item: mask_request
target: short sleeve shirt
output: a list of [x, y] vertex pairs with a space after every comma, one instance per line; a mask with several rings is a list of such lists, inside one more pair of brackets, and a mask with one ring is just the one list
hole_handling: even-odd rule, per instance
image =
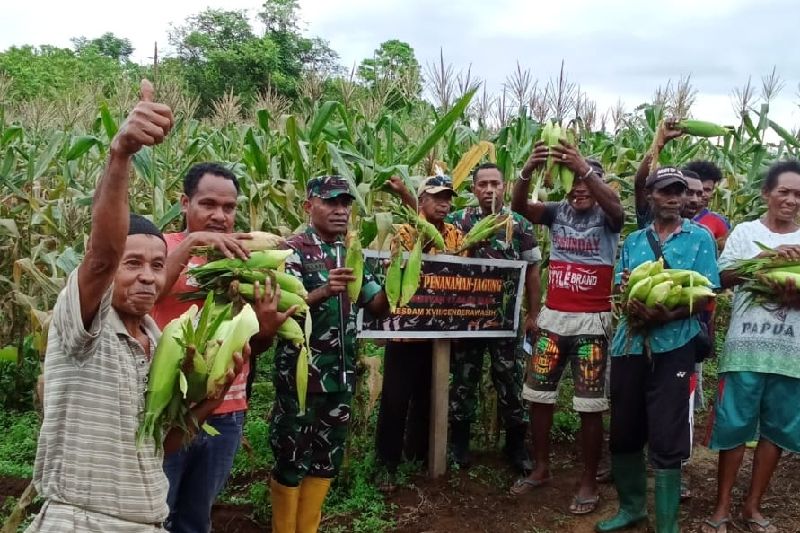
[[[800, 379], [800, 311], [769, 304], [756, 305], [751, 302], [749, 296], [738, 287], [734, 290], [734, 297], [730, 323], [724, 346], [718, 362], [718, 372], [745, 371], [778, 374]], [[759, 220], [737, 224], [728, 238], [719, 260], [720, 271], [728, 269], [738, 260], [753, 258], [761, 252], [756, 242], [772, 247], [783, 245], [800, 245], [800, 230], [787, 234], [774, 233]]]
[[[671, 268], [693, 270], [707, 277], [715, 289], [720, 286], [719, 274], [716, 259], [716, 244], [711, 235], [707, 230], [684, 218], [681, 224], [661, 245], [663, 256]], [[647, 335], [651, 353], [663, 353], [682, 347], [700, 332], [700, 326], [696, 315], [685, 319], [677, 320], [650, 329]], [[655, 234], [651, 224], [647, 228], [631, 233], [625, 241], [615, 271], [615, 283], [620, 284], [623, 270], [631, 270], [642, 263], [656, 258], [647, 238], [648, 232]], [[628, 327], [627, 318], [623, 315], [618, 323], [612, 343], [611, 356], [628, 355], [639, 355], [644, 353], [645, 341], [644, 335], [634, 332]]]
[[160, 334], [155, 322], [146, 315], [143, 328], [150, 340], [150, 353], [145, 353], [140, 343], [130, 336], [111, 304], [112, 288], [105, 294], [93, 323], [86, 330], [81, 318], [77, 269], [71, 274], [54, 307], [44, 366], [44, 418], [39, 437], [33, 480], [38, 493], [44, 498], [131, 522], [150, 524], [164, 521], [169, 513], [166, 501], [168, 483], [162, 468], [163, 454], [157, 451], [151, 438], [137, 449], [135, 438], [140, 414], [144, 409], [150, 360]]
[[[197, 291], [198, 286], [194, 279], [187, 273], [188, 269], [204, 265], [207, 260], [203, 257], [191, 257], [186, 267], [169, 291], [153, 308], [152, 315], [159, 328], [163, 329], [170, 321], [180, 316], [194, 304], [201, 308], [204, 300], [181, 300], [179, 296], [185, 293]], [[248, 406], [246, 394], [247, 381], [250, 370], [250, 359], [245, 359], [242, 370], [231, 385], [222, 402], [213, 414], [222, 414], [246, 410]], [[182, 243], [187, 234], [183, 232], [178, 233], [169, 233], [164, 235], [169, 253]]]
[[[470, 249], [470, 256], [478, 258], [514, 260], [521, 260], [531, 263], [537, 263], [541, 261], [541, 253], [534, 232], [533, 224], [519, 214], [504, 206], [498, 214], [503, 215], [510, 215], [512, 219], [511, 234], [509, 240], [506, 227], [500, 228], [484, 242]], [[465, 235], [472, 229], [474, 225], [486, 216], [479, 206], [471, 206], [450, 214], [446, 220], [457, 228]]]
[[553, 310], [565, 312], [608, 312], [611, 308], [610, 298], [612, 289], [613, 266], [618, 246], [620, 228], [612, 227], [603, 210], [597, 205], [585, 212], [578, 212], [566, 201], [546, 203], [541, 223], [550, 228], [551, 238], [550, 262], [548, 268], [548, 279], [546, 307]]
[[[341, 378], [339, 331], [339, 297], [331, 297], [310, 308], [312, 323], [309, 351], [308, 392], [312, 393], [352, 391], [352, 383], [342, 385]], [[309, 293], [327, 283], [329, 271], [336, 267], [336, 246], [322, 240], [313, 228], [309, 227], [305, 232], [287, 238], [287, 245], [293, 252], [285, 261], [285, 272], [302, 280], [304, 286]], [[346, 292], [341, 296], [347, 307], [346, 318], [346, 330], [343, 335], [344, 341], [345, 371], [351, 376], [355, 369], [356, 317], [358, 307], [372, 300], [382, 290], [373, 275], [365, 268], [359, 302], [350, 302]], [[300, 349], [291, 342], [281, 339], [277, 344], [273, 374], [275, 386], [278, 392], [296, 392], [296, 366]], [[298, 321], [303, 328], [304, 317], [300, 317]]]

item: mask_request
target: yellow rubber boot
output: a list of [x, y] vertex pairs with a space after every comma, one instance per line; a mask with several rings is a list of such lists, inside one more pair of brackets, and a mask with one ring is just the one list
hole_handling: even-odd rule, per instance
[[271, 482], [272, 528], [272, 533], [297, 533], [297, 520], [298, 504], [300, 496], [300, 487], [291, 487], [285, 486], [279, 483], [273, 478]]
[[302, 480], [300, 487], [300, 494], [297, 512], [297, 533], [317, 533], [321, 520], [321, 512], [323, 504], [331, 484], [332, 479], [308, 476]]

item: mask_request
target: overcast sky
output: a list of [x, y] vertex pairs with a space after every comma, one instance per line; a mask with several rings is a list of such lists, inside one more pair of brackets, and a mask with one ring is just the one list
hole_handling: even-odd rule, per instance
[[[446, 60], [458, 68], [472, 67], [472, 74], [486, 80], [489, 89], [497, 92], [518, 61], [543, 83], [556, 74], [563, 58], [570, 78], [597, 103], [601, 113], [621, 98], [629, 108], [649, 99], [658, 86], [689, 74], [699, 94], [693, 110], [694, 117], [730, 123], [735, 121], [730, 96], [733, 89], [744, 84], [751, 75], [756, 86], [775, 64], [786, 85], [772, 105], [772, 117], [788, 128], [800, 127], [800, 46], [797, 41], [800, 4], [797, 0], [677, 0], [657, 2], [636, 0], [563, 0], [552, 3], [528, 0], [459, 1], [387, 0], [300, 0], [305, 34], [326, 38], [348, 68], [371, 54], [382, 41], [397, 38], [411, 43], [422, 66], [438, 59], [440, 47]], [[22, 44], [51, 44], [70, 47], [70, 36], [96, 37], [108, 30], [133, 41], [135, 61], [144, 61], [151, 55], [154, 40], [165, 50], [169, 26], [206, 7], [259, 11], [259, 0], [142, 0], [112, 8], [113, 1], [85, 0], [78, 3], [55, 0], [5, 1], [0, 20], [0, 49]]]

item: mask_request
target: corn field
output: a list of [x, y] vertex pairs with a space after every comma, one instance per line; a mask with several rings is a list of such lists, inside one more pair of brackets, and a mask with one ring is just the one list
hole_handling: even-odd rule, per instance
[[[136, 176], [131, 194], [132, 211], [149, 216], [161, 229], [178, 230], [182, 224], [179, 201], [184, 173], [196, 162], [219, 161], [233, 169], [242, 185], [237, 227], [289, 234], [305, 223], [302, 205], [306, 181], [317, 174], [336, 173], [345, 177], [357, 193], [356, 208], [362, 216], [362, 239], [367, 245], [376, 234], [381, 217], [396, 200], [381, 187], [390, 176], [399, 175], [411, 185], [415, 177], [456, 168], [463, 155], [484, 140], [494, 144], [484, 157], [494, 155], [508, 182], [514, 179], [529, 155], [545, 120], [555, 118], [577, 130], [581, 153], [600, 160], [628, 208], [632, 228], [633, 176], [663, 118], [674, 115], [702, 117], [702, 110], [690, 110], [691, 103], [657, 93], [654, 102], [627, 113], [621, 106], [597, 120], [595, 106], [562, 79], [553, 80], [542, 94], [530, 91], [529, 72], [517, 71], [501, 97], [490, 97], [469, 79], [447, 79], [450, 71], [442, 65], [439, 78], [432, 67], [434, 104], [421, 99], [397, 111], [385, 105], [392, 89], [378, 84], [370, 90], [354, 90], [352, 79], [309, 80], [306, 96], [293, 103], [267, 93], [247, 111], [233, 93], [215, 102], [213, 115], [196, 119], [197, 102], [166, 81], [158, 86], [157, 96], [175, 110], [176, 125], [162, 146], [144, 149], [133, 159]], [[0, 346], [21, 344], [29, 332], [42, 353], [42, 327], [67, 274], [78, 265], [88, 232], [91, 199], [106, 158], [109, 141], [137, 99], [133, 84], [121, 83], [109, 93], [85, 88], [66, 100], [9, 101], [0, 87], [0, 289], [6, 296], [0, 303]], [[800, 140], [769, 118], [769, 102], [742, 101], [734, 135], [715, 139], [678, 138], [660, 154], [660, 164], [681, 164], [696, 158], [710, 159], [722, 168], [726, 179], [717, 191], [712, 207], [735, 221], [754, 217], [759, 209], [759, 180], [766, 167], [776, 159], [799, 156]], [[455, 202], [457, 208], [472, 202], [466, 179]], [[338, 100], [326, 100], [320, 87], [326, 83], [337, 86]]]

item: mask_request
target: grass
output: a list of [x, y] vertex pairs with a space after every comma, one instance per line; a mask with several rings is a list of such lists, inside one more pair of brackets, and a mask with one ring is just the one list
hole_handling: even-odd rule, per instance
[[0, 432], [4, 437], [0, 442], [0, 476], [26, 478], [31, 478], [36, 452], [39, 425], [40, 421], [38, 415], [31, 411], [22, 413], [11, 411], [0, 412]]

